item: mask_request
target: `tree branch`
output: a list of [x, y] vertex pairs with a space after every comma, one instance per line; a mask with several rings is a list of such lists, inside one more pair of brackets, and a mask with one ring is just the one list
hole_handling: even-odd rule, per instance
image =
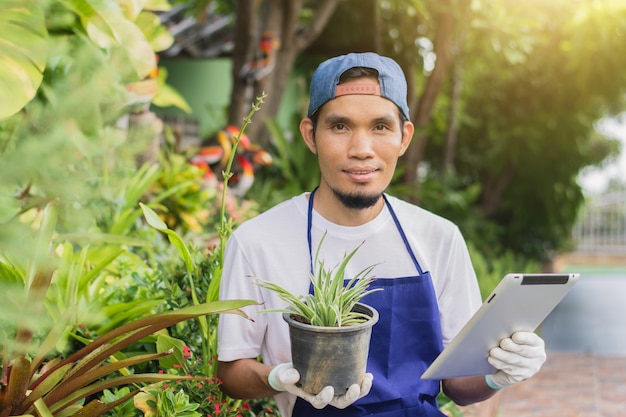
[[317, 39], [333, 14], [338, 5], [342, 0], [325, 0], [317, 3], [317, 6], [314, 10], [314, 14], [308, 27], [300, 33], [294, 33], [294, 37], [297, 50], [301, 51], [305, 49]]

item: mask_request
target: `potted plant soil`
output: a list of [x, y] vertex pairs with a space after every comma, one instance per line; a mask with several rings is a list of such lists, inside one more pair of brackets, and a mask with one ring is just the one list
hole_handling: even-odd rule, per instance
[[375, 276], [370, 274], [376, 265], [369, 266], [350, 279], [344, 277], [346, 267], [361, 245], [344, 256], [341, 263], [335, 268], [327, 269], [319, 256], [325, 234], [317, 247], [315, 258], [315, 271], [310, 276], [313, 292], [304, 296], [294, 295], [277, 284], [256, 277], [260, 286], [275, 292], [288, 304], [288, 309], [269, 309], [262, 312], [281, 312], [289, 327], [293, 367], [299, 372], [301, 377], [299, 383], [302, 389], [316, 395], [326, 386], [332, 385], [337, 395], [343, 393], [354, 383], [360, 384], [365, 376], [372, 327], [378, 320], [378, 312], [372, 307], [358, 301], [370, 293], [383, 289], [368, 289]]

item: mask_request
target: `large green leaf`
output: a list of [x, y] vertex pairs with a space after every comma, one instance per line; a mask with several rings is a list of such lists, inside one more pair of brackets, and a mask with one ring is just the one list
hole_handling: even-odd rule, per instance
[[64, 0], [66, 4], [78, 14], [91, 40], [97, 45], [103, 48], [110, 48], [114, 46], [119, 46], [123, 47], [139, 78], [141, 79], [148, 75], [156, 65], [156, 59], [154, 51], [139, 28], [123, 14], [122, 10], [117, 2], [108, 0]]
[[0, 120], [6, 119], [21, 110], [35, 95], [42, 81], [46, 58], [46, 43], [48, 36], [45, 24], [44, 13], [38, 0], [3, 0], [0, 4]]

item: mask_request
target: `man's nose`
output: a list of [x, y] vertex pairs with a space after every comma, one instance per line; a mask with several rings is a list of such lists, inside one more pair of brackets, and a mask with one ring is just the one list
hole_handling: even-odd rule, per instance
[[350, 139], [349, 150], [349, 156], [352, 157], [362, 159], [368, 158], [373, 156], [373, 143], [372, 139], [368, 133], [361, 131], [355, 131]]

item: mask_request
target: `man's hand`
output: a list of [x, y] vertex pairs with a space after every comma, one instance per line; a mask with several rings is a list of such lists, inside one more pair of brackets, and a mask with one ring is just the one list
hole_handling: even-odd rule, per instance
[[506, 338], [501, 341], [499, 346], [490, 350], [488, 359], [489, 363], [498, 370], [494, 374], [486, 376], [486, 381], [489, 386], [494, 389], [500, 389], [526, 380], [536, 374], [546, 360], [545, 345], [543, 340], [533, 332], [520, 332], [512, 333], [511, 338]]
[[351, 385], [345, 394], [335, 396], [333, 386], [325, 386], [317, 395], [307, 393], [296, 385], [300, 378], [298, 371], [293, 367], [291, 363], [282, 363], [273, 368], [270, 372], [268, 379], [270, 385], [277, 391], [286, 391], [299, 397], [312, 404], [314, 408], [321, 409], [325, 407], [329, 404], [337, 408], [342, 409], [346, 408], [357, 400], [368, 394], [371, 388], [373, 379], [373, 375], [369, 373], [366, 374], [361, 385], [357, 384]]

